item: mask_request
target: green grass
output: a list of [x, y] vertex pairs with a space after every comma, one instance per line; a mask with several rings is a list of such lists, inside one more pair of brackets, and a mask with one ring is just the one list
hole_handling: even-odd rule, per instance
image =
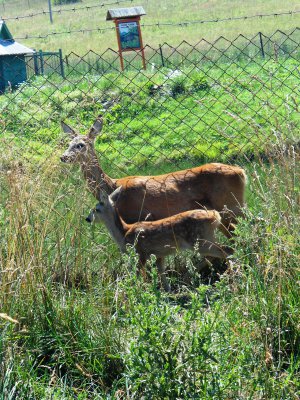
[[[167, 0], [163, 2], [156, 0], [149, 1], [145, 0], [138, 3], [144, 7], [148, 14], [141, 19], [145, 24], [169, 22], [175, 23], [192, 20], [204, 20], [216, 18], [221, 18], [299, 10], [297, 0], [290, 0], [288, 4], [280, 3], [276, 0], [265, 1], [261, 0], [241, 2], [237, 0], [207, 1], [190, 0], [188, 5], [183, 0], [175, 1]], [[271, 34], [278, 29], [288, 31], [300, 25], [300, 13], [291, 17], [287, 16], [263, 18], [203, 24], [196, 24], [186, 27], [143, 27], [143, 37], [144, 43], [156, 47], [161, 43], [166, 42], [172, 45], [176, 45], [184, 39], [194, 44], [204, 37], [211, 42], [222, 36], [232, 40], [241, 33], [250, 38], [260, 31], [267, 35]], [[73, 13], [67, 12], [59, 14], [55, 13], [53, 26], [50, 24], [48, 15], [33, 18], [7, 21], [12, 34], [16, 37], [43, 35], [55, 31], [60, 32], [79, 29], [89, 29], [101, 27], [113, 27], [112, 22], [105, 22], [108, 8], [129, 7], [137, 4], [130, 2], [118, 5], [95, 8], [88, 11], [84, 10]], [[101, 33], [79, 33], [50, 36], [46, 39], [30, 39], [21, 41], [30, 47], [47, 51], [62, 48], [64, 54], [72, 51], [81, 55], [91, 49], [97, 52], [102, 52], [109, 47], [117, 49], [117, 44], [114, 29]], [[31, 0], [11, 2], [0, 2], [0, 10], [3, 17], [28, 14], [47, 9], [46, 3]], [[84, 1], [79, 4], [75, 4], [75, 7], [98, 4], [96, 0]], [[70, 8], [70, 5], [66, 5], [58, 8]]]
[[[83, 133], [91, 126], [96, 115], [104, 112], [105, 120], [104, 128], [96, 144], [104, 168], [111, 175], [151, 173], [155, 170], [172, 170], [175, 164], [180, 168], [210, 161], [229, 161], [242, 162], [267, 148], [270, 143], [281, 139], [299, 142], [299, 124], [298, 101], [295, 94], [298, 90], [297, 61], [283, 58], [279, 64], [273, 61], [262, 61], [258, 63], [240, 63], [213, 65], [203, 63], [201, 71], [193, 65], [182, 69], [182, 75], [173, 79], [167, 77], [168, 69], [140, 74], [133, 72], [122, 74], [70, 76], [67, 81], [39, 78], [20, 87], [19, 91], [0, 97], [0, 105], [5, 123], [5, 134], [21, 145], [23, 156], [42, 160], [57, 147], [57, 140], [62, 137], [59, 121], [63, 119]], [[110, 108], [103, 112], [103, 103], [113, 101]], [[161, 89], [152, 93], [154, 85], [164, 85]]]

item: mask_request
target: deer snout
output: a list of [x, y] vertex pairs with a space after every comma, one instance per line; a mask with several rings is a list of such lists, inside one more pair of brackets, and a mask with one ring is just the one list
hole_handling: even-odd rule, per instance
[[63, 162], [67, 162], [68, 160], [67, 156], [63, 155], [60, 157], [60, 160]]
[[86, 220], [88, 223], [92, 223], [92, 220], [90, 216], [89, 215], [86, 219]]

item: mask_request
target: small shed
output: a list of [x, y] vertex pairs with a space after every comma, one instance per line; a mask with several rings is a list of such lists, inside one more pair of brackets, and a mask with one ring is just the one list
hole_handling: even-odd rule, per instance
[[13, 87], [25, 81], [26, 81], [27, 77], [25, 55], [32, 54], [35, 52], [33, 50], [20, 44], [14, 40], [5, 22], [0, 20], [0, 93], [3, 93], [6, 87]]

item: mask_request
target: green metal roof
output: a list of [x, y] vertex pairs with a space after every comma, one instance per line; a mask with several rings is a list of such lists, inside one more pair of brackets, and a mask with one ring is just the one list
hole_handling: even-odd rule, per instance
[[15, 41], [14, 40], [5, 22], [4, 21], [0, 21], [0, 56], [7, 55], [11, 55], [30, 54], [34, 53], [34, 51], [26, 46], [22, 45]]
[[8, 28], [7, 27], [6, 23], [4, 21], [0, 21], [0, 39], [7, 40], [13, 40], [13, 38]]

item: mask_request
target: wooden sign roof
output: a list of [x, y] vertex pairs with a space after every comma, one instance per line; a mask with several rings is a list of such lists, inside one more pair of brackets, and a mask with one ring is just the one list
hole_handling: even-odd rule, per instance
[[128, 18], [140, 16], [145, 15], [146, 13], [142, 6], [138, 6], [136, 7], [124, 8], [112, 9], [108, 10], [106, 20], [111, 20], [115, 19]]

